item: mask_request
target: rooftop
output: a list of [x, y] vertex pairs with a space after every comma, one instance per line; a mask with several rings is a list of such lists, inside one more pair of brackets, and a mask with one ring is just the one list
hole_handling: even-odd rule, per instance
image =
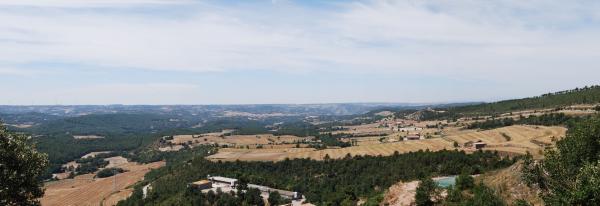
[[201, 180], [194, 182], [191, 184], [197, 185], [201, 185], [210, 183], [210, 181], [206, 180]]

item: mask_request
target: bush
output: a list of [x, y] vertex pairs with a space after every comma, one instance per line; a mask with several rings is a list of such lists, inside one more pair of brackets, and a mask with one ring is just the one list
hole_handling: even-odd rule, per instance
[[275, 191], [274, 191], [270, 193], [269, 194], [268, 201], [270, 205], [274, 205], [275, 206], [279, 205], [283, 203], [282, 198], [279, 192]]
[[507, 141], [511, 141], [512, 138], [510, 138], [512, 137], [507, 134], [503, 132], [501, 134], [506, 140]]
[[446, 196], [446, 201], [456, 203], [460, 202], [463, 199], [461, 190], [454, 186], [455, 187], [450, 187], [447, 192], [448, 194], [447, 198]]
[[415, 198], [416, 204], [418, 206], [425, 206], [434, 205], [434, 203], [431, 198], [436, 196], [437, 189], [437, 186], [435, 182], [430, 178], [423, 178], [419, 184], [419, 185], [416, 190]]
[[513, 205], [518, 206], [531, 206], [531, 204], [530, 204], [526, 201], [522, 199], [518, 199], [520, 200], [516, 200]]
[[98, 172], [96, 175], [97, 178], [101, 178], [110, 177], [120, 173], [122, 173], [125, 171], [121, 168], [105, 168]]
[[467, 172], [463, 172], [462, 174], [457, 177], [456, 182], [456, 188], [459, 190], [464, 190], [473, 188], [474, 184], [474, 178], [470, 176]]

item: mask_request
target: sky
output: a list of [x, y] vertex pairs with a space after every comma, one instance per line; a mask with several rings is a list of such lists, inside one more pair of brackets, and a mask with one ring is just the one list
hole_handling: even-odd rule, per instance
[[393, 103], [431, 103], [477, 101], [490, 101], [531, 96], [600, 83], [600, 1], [510, 0], [418, 0], [390, 1], [308, 0], [302, 1], [280, 0], [263, 1], [203, 0], [1, 0], [0, 8], [0, 105], [145, 104], [244, 104], [384, 102]]

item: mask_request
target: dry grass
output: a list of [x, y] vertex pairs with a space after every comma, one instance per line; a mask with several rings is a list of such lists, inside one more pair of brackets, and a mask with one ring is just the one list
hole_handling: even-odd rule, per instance
[[110, 153], [110, 151], [102, 151], [100, 152], [91, 152], [81, 157], [82, 158], [88, 158], [92, 157], [92, 158], [99, 154], [103, 154]]
[[148, 164], [127, 163], [120, 166], [128, 171], [112, 177], [93, 179], [94, 174], [89, 174], [77, 176], [73, 179], [68, 179], [51, 182], [45, 185], [46, 192], [44, 196], [41, 200], [42, 205], [46, 206], [59, 205], [112, 205], [121, 200], [127, 197], [132, 193], [126, 191], [127, 187], [143, 179], [144, 175], [152, 169], [158, 168], [164, 166], [165, 162], [157, 162]]
[[362, 135], [372, 135], [385, 134], [389, 134], [393, 132], [390, 128], [384, 127], [380, 127], [381, 123], [372, 123], [370, 124], [357, 125], [349, 126], [345, 126], [343, 127], [348, 129], [347, 130], [333, 131], [332, 134], [343, 134]]
[[418, 187], [419, 181], [412, 181], [410, 182], [400, 182], [393, 185], [387, 190], [384, 197], [383, 204], [391, 206], [404, 206], [413, 204], [415, 199], [416, 189]]
[[[526, 125], [516, 125], [497, 129], [475, 132], [468, 132], [445, 137], [451, 141], [455, 141], [462, 145], [468, 141], [475, 142], [481, 140], [489, 145], [483, 150], [494, 150], [504, 152], [522, 154], [529, 152], [536, 157], [541, 156], [538, 151], [543, 150], [542, 146], [533, 142], [539, 142], [547, 144], [553, 144], [552, 140], [553, 137], [557, 139], [564, 137], [567, 129], [563, 127], [528, 126]], [[507, 141], [506, 137], [502, 134], [504, 134], [510, 137], [510, 141]]]
[[126, 166], [127, 163], [129, 163], [127, 159], [121, 156], [114, 156], [116, 157], [105, 158], [104, 160], [109, 162], [109, 164], [105, 167], [108, 168], [117, 167], [121, 167]]
[[239, 146], [252, 145], [285, 144], [293, 143], [295, 142], [312, 139], [312, 137], [299, 137], [291, 135], [287, 135], [275, 136], [272, 134], [243, 135], [220, 136], [220, 133], [208, 133], [210, 134], [194, 135], [179, 135], [174, 137], [170, 142], [174, 144], [185, 144], [190, 142], [193, 144], [230, 144]]
[[237, 160], [246, 161], [277, 161], [285, 159], [289, 153], [295, 153], [307, 151], [313, 151], [313, 148], [289, 148], [267, 149], [238, 149], [227, 148], [223, 149], [220, 149], [218, 153], [214, 155], [207, 157], [207, 159], [214, 160], [233, 161]]
[[[533, 142], [539, 142], [547, 144], [553, 144], [552, 137], [559, 138], [565, 136], [566, 128], [560, 127], [528, 126], [511, 126], [497, 129], [484, 131], [466, 130], [452, 130], [450, 135], [440, 138], [435, 138], [423, 140], [406, 141], [389, 143], [381, 143], [378, 141], [379, 137], [368, 137], [363, 141], [359, 141], [359, 146], [332, 149], [316, 150], [308, 148], [296, 149], [221, 149], [218, 154], [209, 157], [209, 159], [218, 160], [272, 161], [276, 161], [288, 158], [292, 159], [297, 158], [307, 158], [321, 160], [327, 156], [331, 158], [342, 158], [348, 154], [354, 156], [358, 155], [383, 156], [391, 155], [395, 152], [404, 153], [422, 150], [438, 151], [445, 149], [449, 150], [454, 149], [453, 143], [456, 141], [461, 145], [467, 142], [475, 142], [481, 140], [489, 145], [483, 150], [495, 150], [507, 154], [524, 154], [528, 152], [532, 153], [536, 158], [542, 156], [538, 151], [543, 150], [543, 145], [539, 145]], [[460, 147], [460, 149], [470, 152], [476, 151], [471, 148]], [[502, 135], [504, 134], [510, 136], [510, 142]]]
[[484, 183], [495, 190], [503, 200], [510, 204], [519, 199], [522, 199], [534, 205], [543, 205], [543, 201], [539, 196], [537, 191], [527, 186], [521, 179], [521, 174], [522, 162], [517, 162], [512, 166], [508, 168], [486, 173], [476, 178], [479, 180], [483, 180]]
[[73, 135], [74, 139], [101, 139], [106, 138], [102, 136], [92, 135], [74, 135], [74, 137]]

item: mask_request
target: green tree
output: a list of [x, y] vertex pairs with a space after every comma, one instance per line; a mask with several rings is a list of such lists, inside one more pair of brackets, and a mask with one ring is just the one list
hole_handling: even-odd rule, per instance
[[0, 205], [39, 205], [38, 198], [42, 197], [44, 192], [42, 188], [42, 182], [39, 177], [44, 171], [48, 164], [47, 155], [36, 151], [33, 146], [28, 143], [26, 135], [16, 134], [7, 131], [5, 127], [0, 124]]
[[523, 177], [526, 182], [531, 185], [535, 185], [541, 189], [543, 198], [546, 205], [600, 205], [600, 176], [599, 172], [600, 144], [600, 117], [597, 117], [579, 122], [569, 129], [566, 137], [557, 142], [556, 149], [547, 150], [544, 154], [544, 160], [536, 161], [532, 160], [530, 155], [524, 159]]
[[279, 192], [275, 191], [271, 192], [270, 191], [268, 201], [270, 205], [275, 206], [279, 205], [283, 203], [282, 198]]
[[245, 203], [249, 204], [247, 205], [263, 206], [264, 204], [263, 197], [262, 199], [261, 193], [258, 189], [254, 188], [249, 188], [244, 195]]
[[417, 205], [420, 206], [427, 206], [435, 204], [432, 200], [433, 197], [438, 197], [437, 192], [438, 192], [436, 183], [430, 178], [428, 177], [426, 178], [422, 178], [420, 181], [419, 185], [416, 190], [415, 199]]
[[473, 188], [474, 184], [475, 181], [473, 177], [471, 177], [469, 173], [465, 171], [463, 171], [456, 179], [456, 188], [459, 190], [464, 190]]
[[448, 192], [447, 190], [448, 196], [446, 197], [446, 201], [456, 203], [460, 202], [463, 199], [461, 190], [455, 186], [453, 187], [448, 188]]
[[236, 183], [236, 188], [241, 194], [242, 190], [247, 190], [248, 188], [248, 179], [245, 177], [241, 177], [241, 179], [240, 177]]
[[474, 187], [473, 190], [473, 198], [468, 201], [467, 201], [466, 205], [481, 206], [502, 206], [506, 205], [502, 199], [495, 195], [494, 191], [490, 188], [486, 187], [483, 183], [480, 183], [480, 184]]
[[513, 204], [515, 206], [531, 206], [531, 204], [526, 201], [522, 199], [520, 199], [516, 200]]

